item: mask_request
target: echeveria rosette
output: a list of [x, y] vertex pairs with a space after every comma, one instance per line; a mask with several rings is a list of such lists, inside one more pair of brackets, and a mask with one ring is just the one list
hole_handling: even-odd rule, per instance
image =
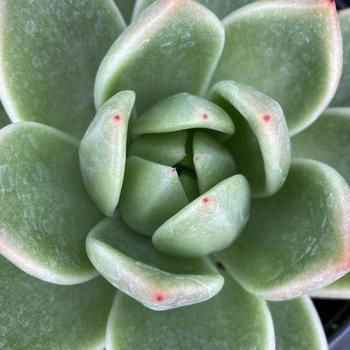
[[0, 348], [23, 349], [159, 349], [327, 349], [327, 344], [318, 316], [307, 294], [320, 297], [349, 298], [350, 242], [350, 164], [348, 160], [349, 99], [347, 71], [349, 64], [348, 11], [340, 13], [344, 51], [344, 75], [331, 107], [320, 117], [336, 92], [341, 72], [342, 45], [335, 6], [330, 0], [242, 0], [232, 1], [150, 0], [0, 1], [0, 92], [5, 111], [0, 112], [0, 221], [0, 270], [3, 282], [0, 292]]

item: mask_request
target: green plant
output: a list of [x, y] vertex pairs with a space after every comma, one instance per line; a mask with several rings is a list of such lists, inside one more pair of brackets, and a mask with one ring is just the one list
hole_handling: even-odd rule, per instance
[[[350, 130], [349, 62], [350, 52], [349, 30], [350, 11], [338, 15], [332, 0], [219, 0], [215, 1], [167, 0], [134, 0], [0, 0], [0, 96], [6, 112], [1, 113], [0, 148], [0, 349], [153, 349], [279, 349], [322, 350], [328, 347], [318, 316], [309, 297], [350, 298], [350, 188], [349, 134]], [[344, 33], [344, 74], [338, 89], [343, 51], [338, 16]]]

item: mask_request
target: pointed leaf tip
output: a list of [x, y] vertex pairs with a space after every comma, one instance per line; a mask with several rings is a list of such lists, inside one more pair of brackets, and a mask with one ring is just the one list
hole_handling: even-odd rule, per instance
[[108, 216], [112, 216], [118, 204], [124, 176], [125, 163], [126, 157], [126, 148], [129, 118], [135, 102], [135, 93], [131, 91], [123, 91], [110, 98], [98, 111], [98, 113], [86, 132], [80, 144], [79, 154], [80, 158], [80, 166], [84, 183], [89, 194], [101, 211]]
[[249, 185], [246, 179], [241, 175], [235, 175], [222, 181], [198, 198], [189, 204], [158, 228], [152, 238], [153, 244], [160, 250], [170, 255], [188, 257], [203, 256], [225, 248], [233, 242], [233, 241], [240, 233], [247, 221], [249, 216], [250, 192]]
[[341, 74], [342, 60], [342, 52], [341, 35], [334, 3], [330, 6], [328, 0], [278, 0], [274, 1], [264, 0], [255, 2], [231, 14], [223, 20], [225, 31], [225, 48], [214, 77], [214, 82], [230, 79], [242, 82], [251, 86], [276, 100], [281, 105], [286, 116], [290, 133], [294, 135], [309, 126], [327, 106], [335, 94]]
[[152, 245], [150, 239], [133, 231], [120, 219], [105, 219], [90, 232], [86, 243], [88, 255], [96, 268], [111, 284], [153, 310], [166, 310], [201, 302], [211, 298], [219, 292], [223, 285], [223, 278], [213, 267], [209, 262], [203, 259], [178, 259], [167, 256], [156, 250]]
[[222, 291], [216, 296], [207, 302], [173, 310], [161, 312], [154, 312], [144, 307], [127, 296], [120, 294], [116, 298], [108, 320], [106, 342], [108, 350], [116, 350], [121, 348], [131, 350], [149, 349], [184, 350], [245, 349], [268, 350], [275, 350], [274, 330], [271, 316], [265, 301], [248, 293], [235, 282], [230, 275], [224, 273], [225, 283]]
[[208, 94], [211, 100], [224, 108], [230, 115], [234, 121], [236, 126], [236, 133], [231, 139], [227, 141], [227, 145], [236, 160], [238, 171], [246, 176], [252, 189], [253, 196], [258, 197], [263, 197], [270, 196], [277, 192], [283, 185], [289, 171], [291, 154], [288, 130], [284, 114], [279, 104], [275, 101], [267, 96], [244, 84], [232, 81], [223, 81], [214, 85]]

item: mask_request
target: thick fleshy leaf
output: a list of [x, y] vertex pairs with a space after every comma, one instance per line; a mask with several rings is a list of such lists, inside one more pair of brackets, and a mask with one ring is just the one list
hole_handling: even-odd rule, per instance
[[311, 293], [312, 297], [320, 298], [333, 299], [344, 299], [349, 300], [350, 298], [350, 273], [347, 274], [335, 282], [319, 290], [317, 290]]
[[[257, 0], [201, 0], [197, 1], [206, 7], [220, 18], [223, 18], [228, 15], [232, 12], [239, 8]], [[144, 9], [152, 4], [156, 0], [136, 0], [135, 6], [132, 18], [133, 21], [137, 19], [140, 14]]]
[[350, 130], [350, 108], [331, 108], [326, 110], [322, 116], [312, 125], [301, 133], [292, 138], [292, 157], [298, 157], [311, 158], [326, 163], [336, 169], [347, 181], [350, 185], [350, 144], [349, 140]]
[[341, 80], [339, 85], [335, 96], [331, 104], [333, 106], [339, 107], [344, 106], [350, 107], [350, 9], [339, 11], [339, 19], [342, 36], [343, 48], [343, 68], [342, 73]]
[[127, 89], [134, 90], [137, 96], [136, 107], [140, 114], [162, 99], [180, 92], [187, 92], [202, 96], [205, 92], [223, 49], [224, 33], [223, 27], [215, 15], [202, 6], [193, 1], [187, 0], [165, 0], [157, 2], [144, 11], [137, 21], [129, 26], [112, 46], [102, 62], [97, 75], [95, 87], [95, 106], [101, 106], [107, 99], [118, 91]]
[[67, 135], [55, 129], [41, 124], [30, 122], [24, 122], [10, 125], [0, 130], [0, 253], [24, 271], [36, 277], [49, 282], [60, 284], [74, 284], [93, 278], [96, 274], [85, 253], [85, 238], [89, 231], [100, 219], [101, 215], [88, 196], [81, 179], [79, 166], [78, 141]]
[[127, 162], [121, 199], [119, 205], [120, 211], [123, 218], [130, 227], [139, 232], [148, 235], [152, 235], [157, 228], [170, 217], [176, 213], [189, 203], [178, 176], [176, 169], [133, 156], [128, 158]]
[[193, 160], [200, 193], [204, 193], [219, 182], [235, 174], [236, 170], [236, 165], [232, 156], [225, 146], [223, 145], [213, 137], [202, 132], [198, 132], [194, 134], [193, 143]]
[[235, 175], [221, 182], [212, 188], [207, 192], [192, 202], [158, 228], [152, 238], [153, 244], [160, 250], [170, 255], [189, 257], [200, 256], [205, 255], [223, 249], [232, 243], [234, 239], [238, 236], [248, 219], [249, 214], [250, 196], [250, 191], [248, 181], [241, 175]]
[[79, 0], [71, 1], [49, 0], [38, 0], [32, 1], [13, 0], [1, 2], [0, 9], [1, 22], [0, 33], [1, 46], [0, 53], [0, 93], [3, 104], [12, 121], [35, 121], [50, 125], [79, 137], [83, 134], [95, 114], [93, 99], [93, 89], [96, 72], [103, 57], [112, 43], [124, 28], [124, 24], [118, 9], [111, 0]]
[[89, 257], [96, 268], [108, 281], [123, 292], [129, 295], [148, 307], [155, 310], [165, 310], [201, 302], [213, 297], [221, 290], [224, 281], [222, 277], [208, 260], [202, 259], [179, 259], [170, 257], [156, 250], [152, 245], [150, 239], [131, 230], [120, 218], [115, 219], [105, 219], [92, 230], [88, 237], [86, 246]]
[[114, 0], [123, 16], [124, 20], [127, 24], [130, 22], [133, 11], [134, 5], [135, 7], [136, 0]]
[[216, 103], [223, 106], [231, 115], [235, 122], [237, 131], [233, 137], [228, 142], [229, 147], [232, 151], [237, 164], [238, 170], [246, 176], [252, 188], [253, 195], [261, 197], [274, 194], [281, 188], [287, 176], [290, 164], [290, 143], [287, 126], [283, 112], [279, 104], [270, 98], [250, 87], [243, 84], [231, 81], [224, 81], [216, 84], [212, 89], [210, 93], [211, 99]]
[[107, 319], [115, 292], [114, 288], [101, 278], [97, 278], [85, 283], [74, 286], [59, 286], [44, 282], [30, 276], [17, 268], [4, 258], [0, 256], [0, 273], [1, 277], [0, 300], [0, 349], [11, 349], [45, 350], [52, 349], [94, 350], [104, 348], [105, 332]]
[[121, 294], [117, 295], [109, 317], [107, 326], [106, 349], [111, 350], [123, 349], [134, 350], [146, 349], [159, 350], [246, 350], [250, 349], [261, 350], [275, 350], [274, 333], [272, 321], [266, 302], [248, 293], [237, 284], [229, 275], [225, 274], [225, 284], [223, 290], [211, 300], [204, 303], [179, 309], [160, 312], [149, 310], [126, 296]]
[[325, 164], [311, 160], [300, 159], [292, 163], [290, 173], [284, 186], [275, 196], [254, 201], [249, 222], [241, 236], [230, 248], [217, 254], [239, 282], [249, 291], [270, 300], [279, 300], [290, 299], [319, 288], [333, 282], [350, 270], [350, 190], [344, 179], [332, 168]]
[[273, 318], [276, 341], [276, 350], [305, 350], [328, 350], [327, 340], [323, 328], [316, 310], [311, 300], [305, 296], [291, 301], [273, 302], [269, 302], [268, 305]]
[[185, 147], [188, 134], [185, 131], [173, 133], [161, 134], [143, 135], [135, 139], [131, 144], [128, 154], [144, 158], [164, 165], [173, 166], [180, 162], [186, 155]]
[[202, 98], [185, 93], [181, 93], [162, 100], [146, 112], [135, 121], [133, 125], [133, 135], [139, 135], [157, 133], [163, 133], [172, 132], [189, 129], [200, 128], [216, 131], [230, 135], [235, 131], [234, 125], [229, 115], [220, 107]]
[[253, 87], [276, 100], [282, 107], [287, 119], [290, 133], [295, 134], [310, 125], [328, 105], [336, 90], [340, 76], [342, 61], [341, 36], [334, 1], [324, 0], [263, 0], [251, 4], [237, 11], [225, 18], [223, 22], [225, 29], [225, 48], [213, 81], [232, 79], [249, 85]]
[[111, 98], [99, 109], [97, 114], [84, 136], [80, 144], [79, 154], [80, 156], [80, 166], [85, 186], [90, 196], [103, 213], [108, 216], [112, 216], [118, 204], [124, 176], [126, 156], [126, 148], [129, 118], [135, 102], [135, 93], [131, 91], [124, 91], [117, 94]]

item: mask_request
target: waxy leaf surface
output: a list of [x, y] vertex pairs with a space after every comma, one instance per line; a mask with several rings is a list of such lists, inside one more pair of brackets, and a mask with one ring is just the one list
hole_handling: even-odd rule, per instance
[[286, 117], [290, 133], [295, 134], [310, 125], [328, 105], [335, 93], [340, 78], [342, 62], [341, 36], [334, 2], [327, 0], [265, 0], [255, 2], [234, 12], [223, 20], [225, 31], [225, 48], [214, 77], [214, 82], [231, 79], [247, 84], [277, 101], [281, 105]]
[[202, 96], [207, 88], [222, 51], [224, 39], [224, 30], [217, 17], [205, 8], [193, 1], [187, 0], [165, 0], [157, 2], [148, 8], [137, 20], [128, 27], [112, 46], [103, 60], [98, 71], [95, 86], [95, 103], [97, 107], [101, 106], [106, 100], [117, 92], [123, 90], [132, 90], [136, 92], [136, 106], [138, 113], [142, 113], [162, 99], [180, 92], [187, 92]]
[[307, 297], [301, 297], [290, 301], [274, 302], [269, 302], [268, 305], [273, 319], [276, 339], [276, 350], [291, 350], [295, 349], [306, 350], [328, 350], [327, 340], [320, 320], [316, 310], [311, 300]]
[[0, 130], [0, 252], [13, 263], [29, 274], [46, 281], [61, 284], [75, 284], [93, 278], [96, 274], [86, 255], [85, 248], [85, 239], [89, 231], [100, 219], [101, 215], [90, 199], [84, 187], [79, 168], [78, 141], [70, 136], [48, 126], [32, 122], [24, 122], [9, 125]]
[[325, 164], [311, 160], [301, 159], [293, 162], [286, 183], [276, 195], [265, 199], [253, 200], [250, 219], [243, 233], [233, 245], [226, 250], [217, 254], [226, 266], [240, 283], [249, 291], [270, 300], [279, 300], [290, 299], [322, 287], [341, 277], [350, 270], [350, 190], [344, 179], [332, 168]]
[[86, 188], [91, 197], [103, 213], [108, 216], [112, 216], [118, 204], [124, 176], [126, 156], [126, 148], [129, 118], [135, 101], [135, 94], [130, 91], [123, 91], [110, 98], [99, 110], [96, 116], [81, 141], [79, 150], [81, 171]]
[[248, 181], [241, 175], [235, 175], [224, 180], [199, 197], [189, 204], [158, 228], [152, 238], [153, 244], [160, 250], [170, 255], [189, 257], [202, 256], [225, 248], [232, 243], [239, 234], [249, 218], [250, 192]]
[[105, 219], [92, 230], [87, 239], [87, 249], [90, 259], [101, 274], [118, 289], [134, 298], [149, 308], [156, 310], [166, 310], [201, 302], [211, 298], [221, 290], [224, 281], [222, 277], [214, 268], [208, 260], [202, 259], [179, 259], [170, 257], [156, 250], [152, 245], [150, 239], [131, 230], [119, 217], [118, 219]]
[[33, 350], [59, 350], [63, 349], [86, 350], [95, 350], [102, 349], [104, 345], [106, 324], [108, 315], [116, 290], [100, 277], [85, 283], [73, 286], [59, 286], [44, 282], [30, 276], [17, 268], [0, 255], [0, 273], [1, 277], [0, 300], [0, 349], [20, 350], [24, 349]]
[[124, 295], [117, 296], [110, 314], [107, 327], [106, 350], [126, 349], [131, 350], [147, 349], [158, 350], [212, 350], [216, 349], [235, 350], [245, 350], [249, 349], [262, 350], [275, 350], [274, 333], [271, 316], [265, 301], [248, 293], [237, 284], [229, 275], [225, 274], [225, 284], [223, 290], [216, 296], [207, 302], [183, 308], [161, 312], [155, 312], [146, 308]]
[[283, 112], [279, 104], [270, 98], [250, 87], [246, 85], [232, 81], [223, 81], [216, 84], [209, 93], [210, 98], [216, 103], [225, 108], [230, 114], [236, 125], [236, 133], [227, 143], [228, 147], [232, 152], [237, 163], [238, 171], [246, 176], [252, 188], [253, 194], [258, 197], [269, 196], [277, 192], [282, 186], [287, 176], [290, 164], [290, 143], [287, 126]]
[[110, 46], [125, 27], [119, 11], [112, 0], [77, 0], [73, 1], [51, 0], [38, 0], [32, 1], [12, 0], [10, 1], [1, 1], [0, 8], [1, 23], [0, 28], [0, 97], [10, 118], [13, 122], [22, 121], [34, 121], [49, 125], [69, 133], [77, 137], [81, 137], [95, 114], [93, 98], [94, 81], [99, 64]]

